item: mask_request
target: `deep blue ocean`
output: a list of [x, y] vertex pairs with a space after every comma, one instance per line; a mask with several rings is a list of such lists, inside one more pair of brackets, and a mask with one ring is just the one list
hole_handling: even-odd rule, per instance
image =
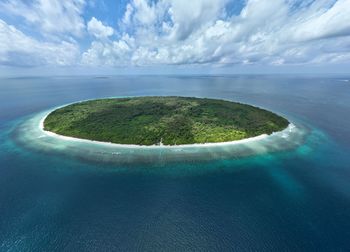
[[[350, 75], [304, 76], [268, 75], [238, 76], [156, 76], [5, 78], [0, 78], [0, 251], [233, 251], [350, 251]], [[146, 95], [174, 95], [219, 98], [251, 104], [271, 110], [302, 122], [310, 130], [304, 142], [295, 149], [241, 158], [207, 160], [203, 161], [185, 159], [180, 162], [126, 165], [119, 165], [52, 154], [28, 148], [16, 141], [16, 128], [29, 117], [54, 107], [81, 100], [115, 96], [141, 96]]]

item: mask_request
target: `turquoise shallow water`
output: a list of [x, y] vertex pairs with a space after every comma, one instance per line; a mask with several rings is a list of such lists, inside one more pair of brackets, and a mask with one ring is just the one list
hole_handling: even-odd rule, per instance
[[[115, 77], [99, 79], [85, 77], [0, 79], [0, 251], [44, 251], [79, 250], [83, 251], [134, 250], [157, 251], [171, 250], [180, 251], [186, 250], [295, 251], [345, 251], [349, 248], [350, 226], [350, 119], [350, 85], [346, 82], [337, 81], [347, 76], [312, 77], [308, 76], [293, 77], [283, 76], [219, 76], [215, 77]], [[33, 147], [32, 142], [24, 142], [21, 126], [40, 113], [51, 108], [74, 101], [99, 97], [128, 95], [182, 95], [230, 99], [263, 107], [287, 116], [305, 129], [305, 135], [297, 145], [274, 152], [267, 152], [241, 156], [207, 152], [205, 160], [186, 155], [174, 161], [160, 156], [147, 162], [104, 162], [100, 159], [84, 158], [71, 151], [71, 155]]]

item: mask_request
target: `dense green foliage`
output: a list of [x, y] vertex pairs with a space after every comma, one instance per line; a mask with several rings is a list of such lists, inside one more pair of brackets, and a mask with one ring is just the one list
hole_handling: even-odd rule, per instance
[[271, 112], [253, 106], [221, 100], [184, 97], [136, 97], [132, 98], [104, 99], [87, 101], [73, 104], [56, 110], [49, 114], [44, 122], [44, 129], [62, 135], [93, 140], [125, 144], [153, 145], [161, 142], [166, 145], [218, 142], [238, 140], [263, 134], [269, 134], [273, 132], [282, 130], [288, 126], [287, 120]]

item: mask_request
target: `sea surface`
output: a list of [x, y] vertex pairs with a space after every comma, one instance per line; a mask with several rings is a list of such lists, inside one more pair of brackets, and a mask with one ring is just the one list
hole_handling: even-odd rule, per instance
[[[326, 75], [322, 76], [302, 75], [293, 76], [281, 75], [236, 75], [232, 76], [112, 76], [0, 78], [0, 251], [345, 251], [350, 251], [350, 75]], [[21, 125], [38, 114], [61, 105], [82, 100], [107, 97], [140, 96], [146, 95], [167, 95], [218, 98], [246, 103], [271, 110], [297, 122], [308, 130], [302, 141], [296, 146], [278, 151], [240, 157], [217, 156], [213, 158], [195, 159], [188, 157], [170, 162], [161, 158], [151, 162], [113, 163], [73, 155], [66, 155], [29, 147], [34, 144], [17, 140], [21, 138]]]

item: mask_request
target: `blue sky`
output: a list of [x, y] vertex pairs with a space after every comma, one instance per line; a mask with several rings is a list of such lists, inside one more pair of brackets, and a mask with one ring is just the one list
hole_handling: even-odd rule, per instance
[[155, 0], [4, 0], [0, 0], [0, 74], [57, 73], [67, 74], [82, 73], [106, 74], [121, 73], [209, 73], [318, 72], [341, 72], [348, 73], [350, 68], [350, 0]]

